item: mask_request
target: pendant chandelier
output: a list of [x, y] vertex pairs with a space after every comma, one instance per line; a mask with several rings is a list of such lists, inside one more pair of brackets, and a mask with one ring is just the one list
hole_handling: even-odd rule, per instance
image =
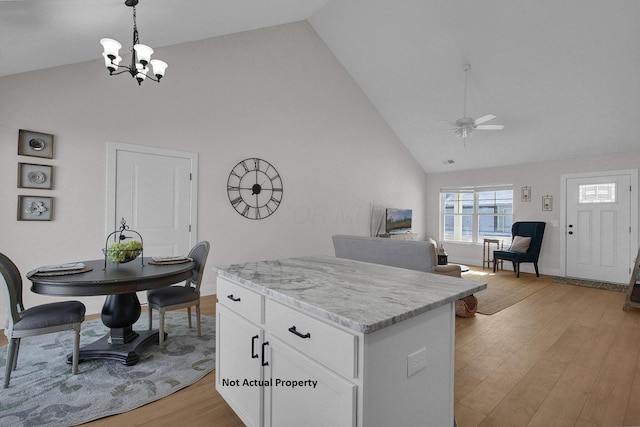
[[[119, 55], [118, 52], [122, 46], [118, 41], [112, 39], [106, 38], [101, 39], [100, 42], [104, 49], [103, 56], [105, 60], [105, 65], [111, 75], [118, 75], [127, 72], [136, 79], [139, 85], [147, 78], [157, 82], [164, 76], [168, 63], [157, 59], [150, 59], [154, 51], [151, 47], [139, 43], [139, 39], [136, 21], [136, 6], [139, 0], [126, 0], [125, 4], [133, 9], [133, 48], [131, 52], [131, 62], [129, 66], [119, 65], [122, 59]], [[153, 69], [153, 74], [149, 74], [149, 64]]]

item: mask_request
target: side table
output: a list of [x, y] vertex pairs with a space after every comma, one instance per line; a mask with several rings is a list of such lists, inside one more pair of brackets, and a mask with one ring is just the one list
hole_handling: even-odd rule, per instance
[[[502, 247], [502, 240], [485, 238], [483, 240], [483, 270], [485, 267], [489, 268], [493, 267], [492, 263], [494, 263], [496, 259], [493, 259], [491, 245], [495, 243], [496, 247], [495, 250], [500, 250]], [[499, 260], [498, 262], [501, 270], [503, 267], [503, 260]]]

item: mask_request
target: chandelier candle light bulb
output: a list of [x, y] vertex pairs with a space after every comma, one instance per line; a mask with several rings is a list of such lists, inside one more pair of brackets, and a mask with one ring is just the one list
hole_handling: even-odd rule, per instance
[[[119, 55], [119, 50], [123, 47], [118, 41], [108, 38], [101, 39], [100, 42], [104, 49], [103, 56], [105, 60], [105, 65], [108, 70], [110, 75], [116, 75], [127, 72], [138, 81], [139, 86], [147, 77], [157, 82], [164, 76], [168, 65], [165, 61], [150, 58], [154, 51], [150, 46], [139, 43], [139, 38], [136, 21], [136, 11], [135, 7], [138, 3], [138, 0], [126, 0], [125, 4], [133, 9], [133, 46], [130, 66], [119, 65], [122, 59]], [[153, 75], [148, 74], [150, 70], [148, 66], [150, 63], [153, 68]]]

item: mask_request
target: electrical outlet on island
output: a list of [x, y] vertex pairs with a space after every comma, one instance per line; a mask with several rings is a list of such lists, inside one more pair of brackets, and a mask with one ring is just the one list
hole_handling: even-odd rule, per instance
[[426, 348], [423, 348], [413, 353], [408, 355], [407, 360], [408, 365], [407, 376], [410, 377], [422, 370], [426, 367]]

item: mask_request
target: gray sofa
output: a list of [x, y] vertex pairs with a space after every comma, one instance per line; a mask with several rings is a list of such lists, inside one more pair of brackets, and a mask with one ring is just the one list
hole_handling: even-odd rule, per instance
[[[461, 277], [461, 267], [457, 265], [437, 265], [437, 243], [431, 239], [427, 241], [397, 240], [388, 238], [341, 235], [334, 235], [332, 237], [336, 257], [397, 267], [457, 277]], [[455, 302], [455, 312], [457, 316], [464, 317], [474, 316], [477, 310], [478, 299], [473, 295], [469, 295]]]
[[334, 235], [332, 238], [336, 257], [386, 265], [390, 266], [446, 275], [457, 277], [461, 277], [460, 265], [437, 265], [437, 249], [434, 240], [426, 241], [400, 240], [386, 238], [343, 235]]

